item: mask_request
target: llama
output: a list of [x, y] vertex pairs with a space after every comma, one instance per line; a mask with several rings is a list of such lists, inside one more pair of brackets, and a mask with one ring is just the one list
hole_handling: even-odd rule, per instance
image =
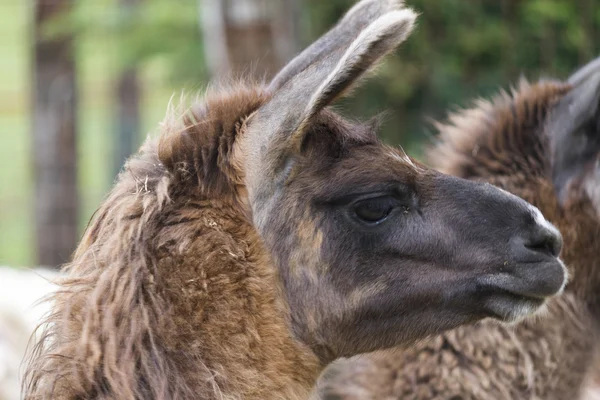
[[492, 186], [440, 174], [377, 140], [375, 123], [351, 123], [326, 107], [350, 90], [358, 80], [410, 34], [416, 14], [392, 0], [364, 0], [356, 4], [338, 24], [284, 67], [267, 86], [241, 85], [208, 93], [203, 101], [181, 114], [167, 117], [158, 140], [148, 140], [129, 162], [86, 232], [65, 271], [67, 275], [56, 295], [49, 328], [33, 348], [24, 379], [25, 399], [143, 399], [282, 399], [307, 398], [322, 370], [335, 359], [391, 347], [491, 316], [502, 321], [517, 321], [537, 311], [566, 285], [567, 270], [557, 256], [563, 243], [559, 233], [532, 204]]
[[429, 162], [443, 172], [470, 179], [487, 181], [504, 188], [536, 205], [561, 230], [564, 240], [563, 258], [570, 269], [572, 278], [563, 295], [550, 303], [546, 317], [510, 327], [485, 321], [476, 325], [459, 327], [409, 349], [381, 352], [338, 362], [322, 383], [322, 397], [329, 399], [541, 399], [548, 400], [557, 399], [593, 398], [598, 395], [587, 383], [586, 375], [593, 371], [593, 357], [600, 349], [597, 345], [600, 319], [600, 269], [597, 262], [600, 249], [600, 57], [574, 74], [567, 82], [544, 80], [532, 85], [523, 81], [511, 95], [504, 93], [490, 101], [478, 100], [473, 108], [451, 115], [449, 123], [438, 125], [441, 140], [428, 154]]

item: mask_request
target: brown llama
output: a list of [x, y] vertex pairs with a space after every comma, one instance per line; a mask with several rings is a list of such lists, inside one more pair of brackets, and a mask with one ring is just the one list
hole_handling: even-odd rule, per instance
[[557, 256], [563, 243], [560, 234], [527, 202], [487, 184], [472, 182], [434, 172], [378, 140], [374, 123], [351, 123], [327, 108], [409, 35], [416, 15], [392, 0], [363, 0], [353, 7], [338, 25], [290, 62], [267, 87], [239, 87], [210, 94], [183, 117], [169, 117], [157, 141], [151, 140], [131, 159], [94, 219], [66, 269], [67, 276], [55, 298], [51, 326], [36, 345], [23, 382], [25, 399], [279, 399], [306, 398], [322, 370], [336, 358], [392, 347], [490, 316], [502, 321], [515, 321], [535, 312], [566, 285], [566, 269]]
[[529, 399], [559, 400], [585, 398], [594, 394], [587, 384], [586, 375], [593, 371], [594, 356], [600, 349], [598, 345], [600, 317], [600, 213], [600, 57], [576, 73], [566, 82], [543, 80], [535, 84], [522, 83], [511, 95], [504, 93], [490, 101], [478, 100], [473, 108], [451, 115], [448, 123], [438, 125], [440, 141], [428, 155], [429, 162], [442, 172], [478, 181], [486, 181], [504, 188], [537, 206], [560, 229], [564, 239], [563, 258], [570, 270], [572, 278], [563, 295], [550, 301], [546, 317], [513, 326], [506, 326], [486, 321], [452, 330], [404, 351], [386, 351], [341, 361], [330, 370], [322, 388], [322, 397], [329, 399], [492, 399], [496, 400]]

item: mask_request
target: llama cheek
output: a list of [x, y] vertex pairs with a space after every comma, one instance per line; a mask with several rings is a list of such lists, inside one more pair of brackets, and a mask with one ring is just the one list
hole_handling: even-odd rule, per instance
[[370, 299], [380, 294], [389, 288], [390, 284], [386, 277], [379, 277], [374, 281], [358, 287], [350, 292], [347, 298], [346, 302], [349, 308], [353, 309], [357, 308], [365, 303]]

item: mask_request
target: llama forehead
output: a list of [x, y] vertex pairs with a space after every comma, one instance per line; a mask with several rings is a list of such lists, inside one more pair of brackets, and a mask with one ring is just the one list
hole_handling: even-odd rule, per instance
[[[284, 178], [275, 183], [283, 192], [288, 192], [287, 196], [280, 197], [278, 201], [287, 201], [291, 198], [306, 198], [311, 195], [315, 198], [323, 199], [345, 194], [350, 190], [355, 190], [360, 187], [366, 191], [371, 187], [398, 183], [411, 184], [415, 176], [426, 171], [426, 167], [412, 160], [402, 149], [388, 146], [377, 140], [378, 118], [362, 123], [351, 123], [327, 109], [321, 112], [316, 120], [307, 128], [309, 132], [302, 147], [301, 154], [291, 155], [282, 166]], [[244, 152], [246, 140], [242, 140], [236, 151]], [[252, 175], [261, 172], [251, 168], [248, 172]], [[257, 154], [248, 154], [244, 157], [261, 157]], [[300, 188], [300, 190], [289, 189], [293, 187]], [[256, 161], [253, 165], [260, 164]]]
[[[304, 128], [307, 132], [300, 149], [290, 144], [284, 134], [268, 152], [266, 144], [255, 143], [265, 138], [255, 135], [249, 134], [250, 131], [268, 132], [272, 127], [260, 120], [254, 121], [255, 111], [244, 118], [241, 124], [240, 134], [236, 142], [233, 159], [236, 166], [245, 166], [245, 173], [249, 177], [248, 182], [252, 181], [252, 176], [260, 176], [265, 172], [257, 165], [278, 166], [273, 169], [283, 174], [284, 178], [278, 178], [277, 186], [293, 181], [298, 172], [328, 169], [331, 163], [339, 159], [341, 154], [347, 154], [350, 149], [358, 144], [373, 143], [377, 141], [376, 132], [377, 121], [369, 121], [365, 123], [351, 123], [336, 113], [328, 109], [324, 109], [315, 116], [314, 120]], [[274, 174], [267, 179], [275, 178]]]
[[416, 163], [406, 154], [404, 150], [400, 148], [396, 149], [392, 148], [387, 150], [386, 152], [390, 158], [391, 157], [393, 161], [398, 162], [408, 167], [416, 172], [416, 173], [423, 172], [427, 169], [422, 166]]
[[371, 143], [363, 145], [355, 145], [348, 147], [342, 156], [336, 159], [329, 159], [321, 165], [309, 158], [307, 161], [305, 173], [300, 175], [297, 184], [302, 189], [297, 195], [306, 196], [306, 189], [311, 190], [314, 201], [328, 201], [354, 194], [373, 192], [382, 192], [399, 186], [414, 187], [419, 179], [428, 176], [426, 168], [418, 165], [401, 151], [379, 143]]
[[351, 122], [329, 109], [324, 109], [316, 116], [315, 120], [308, 125], [305, 140], [305, 150], [314, 151], [342, 152], [351, 149], [353, 145], [373, 143], [377, 142], [377, 135], [378, 123], [375, 121], [369, 121], [362, 123]]

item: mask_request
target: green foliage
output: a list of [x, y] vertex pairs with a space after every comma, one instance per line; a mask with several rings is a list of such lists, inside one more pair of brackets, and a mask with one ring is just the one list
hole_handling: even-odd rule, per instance
[[[600, 44], [595, 40], [600, 30], [600, 4], [591, 0], [409, 0], [407, 4], [421, 13], [415, 32], [379, 72], [379, 78], [372, 81], [353, 98], [345, 103], [349, 115], [368, 114], [383, 107], [391, 111], [382, 136], [390, 142], [403, 144], [411, 152], [417, 155], [427, 130], [426, 117], [443, 118], [448, 107], [469, 105], [468, 101], [477, 96], [487, 96], [515, 82], [521, 74], [533, 80], [543, 76], [567, 77], [575, 68], [600, 54]], [[328, 28], [355, 1], [351, 0], [305, 0], [312, 23], [310, 40]]]
[[194, 0], [138, 0], [135, 6], [124, 6], [117, 0], [80, 0], [67, 12], [54, 18], [45, 28], [45, 33], [50, 36], [55, 35], [72, 34], [76, 41], [100, 39], [109, 40], [115, 44], [118, 68], [137, 66], [159, 58], [167, 64], [168, 76], [173, 83], [183, 84], [192, 81], [197, 81], [206, 77], [203, 48], [200, 32], [198, 2]]
[[[427, 128], [426, 118], [442, 118], [451, 105], [465, 106], [467, 100], [477, 96], [486, 96], [517, 80], [520, 74], [535, 80], [540, 74], [566, 77], [574, 68], [595, 56], [600, 51], [600, 46], [595, 39], [600, 28], [600, 9], [593, 0], [412, 0], [406, 3], [421, 13], [416, 31], [396, 54], [379, 71], [379, 78], [371, 81], [352, 99], [343, 102], [342, 107], [352, 115], [370, 116], [384, 109], [389, 111], [388, 120], [383, 133], [384, 139], [396, 144], [401, 143], [410, 151], [417, 154]], [[196, 84], [207, 80], [199, 23], [198, 0], [140, 0], [136, 9], [128, 11], [118, 7], [114, 0], [79, 0], [67, 17], [55, 25], [79, 34], [110, 36], [119, 44], [121, 65], [139, 64], [161, 56], [167, 65], [172, 84]], [[356, 0], [303, 0], [301, 24], [305, 33], [303, 44], [308, 44], [331, 26]]]

